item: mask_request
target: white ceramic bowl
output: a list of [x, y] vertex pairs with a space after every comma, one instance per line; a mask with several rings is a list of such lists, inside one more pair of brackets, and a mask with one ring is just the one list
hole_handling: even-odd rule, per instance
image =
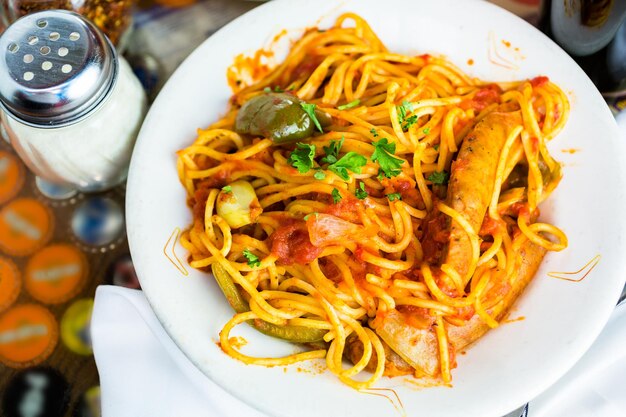
[[[606, 323], [626, 278], [626, 219], [623, 215], [626, 187], [625, 150], [614, 121], [604, 101], [581, 69], [556, 45], [530, 25], [515, 16], [484, 1], [366, 0], [328, 1], [284, 0], [270, 2], [235, 20], [203, 43], [181, 66], [165, 86], [147, 116], [133, 155], [127, 194], [128, 235], [133, 258], [144, 292], [171, 337], [201, 371], [232, 394], [270, 415], [284, 417], [372, 417], [405, 415], [498, 417], [532, 399], [560, 377], [580, 358]], [[391, 50], [408, 54], [443, 54], [473, 76], [496, 81], [516, 80], [545, 74], [565, 90], [571, 102], [571, 116], [563, 132], [549, 145], [553, 154], [564, 163], [564, 178], [557, 190], [541, 209], [543, 218], [563, 228], [570, 238], [570, 247], [563, 252], [548, 254], [535, 278], [514, 309], [513, 317], [524, 316], [524, 320], [506, 324], [487, 334], [464, 355], [458, 356], [458, 368], [453, 371], [453, 388], [418, 389], [404, 378], [383, 379], [379, 386], [393, 388], [402, 403], [387, 391], [388, 398], [355, 392], [316, 365], [308, 372], [297, 371], [298, 365], [287, 369], [247, 366], [226, 356], [216, 344], [221, 327], [234, 314], [210, 276], [187, 268], [190, 276], [185, 276], [171, 263], [173, 238], [164, 254], [164, 247], [177, 228], [185, 228], [192, 218], [185, 204], [185, 192], [176, 175], [176, 151], [192, 143], [197, 128], [205, 127], [225, 113], [230, 92], [226, 82], [226, 70], [236, 55], [266, 46], [277, 32], [288, 28], [290, 37], [299, 37], [299, 30], [317, 24], [325, 27], [342, 11], [353, 11], [364, 17]], [[248, 341], [246, 353], [279, 356], [293, 351], [295, 346], [263, 336], [246, 327], [238, 330]], [[571, 282], [547, 276], [549, 271], [577, 271], [599, 254], [599, 262], [581, 282]], [[185, 265], [185, 252], [178, 246], [175, 251]], [[561, 151], [576, 148], [575, 154]]]

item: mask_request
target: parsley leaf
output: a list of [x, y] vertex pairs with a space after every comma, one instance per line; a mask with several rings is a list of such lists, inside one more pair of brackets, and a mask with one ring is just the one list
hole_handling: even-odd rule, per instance
[[297, 143], [296, 148], [290, 155], [287, 161], [290, 164], [294, 167], [297, 168], [300, 173], [307, 173], [311, 169], [313, 165], [313, 161], [315, 154], [315, 145], [311, 145], [302, 143]]
[[374, 152], [371, 157], [372, 162], [377, 161], [383, 174], [388, 178], [399, 175], [401, 172], [400, 168], [404, 161], [393, 156], [395, 152], [396, 147], [395, 143], [389, 143], [387, 138], [383, 138], [376, 142], [372, 142], [375, 148]]
[[376, 129], [375, 128], [371, 128], [373, 129], [370, 129], [370, 133], [375, 137], [378, 137], [379, 136]]
[[311, 119], [317, 128], [323, 134], [323, 130], [318, 119], [317, 118], [315, 112], [316, 105], [314, 104], [307, 103], [301, 102], [300, 104], [302, 108], [307, 114]]
[[366, 190], [365, 189], [365, 184], [362, 182], [359, 183], [359, 188], [357, 188], [355, 192], [355, 196], [359, 199], [362, 200], [368, 197], [368, 194]]
[[333, 199], [333, 203], [336, 204], [342, 200], [342, 197], [338, 189], [334, 188], [331, 194]]
[[430, 127], [426, 127], [428, 128], [424, 128], [423, 131], [424, 134], [427, 135], [430, 133]]
[[261, 262], [257, 256], [249, 250], [248, 249], [244, 249], [243, 254], [247, 261], [248, 266], [252, 267], [253, 268], [259, 267], [261, 264]]
[[346, 104], [338, 106], [337, 109], [340, 110], [345, 110], [350, 109], [359, 105], [360, 103], [360, 99], [356, 99]]
[[349, 181], [350, 177], [348, 171], [349, 170], [360, 175], [361, 171], [361, 167], [367, 164], [367, 159], [363, 156], [355, 152], [348, 152], [340, 159], [336, 162], [328, 166], [328, 169], [336, 174], [345, 181]]
[[232, 187], [229, 185], [222, 187], [222, 191], [226, 193], [228, 193], [232, 192]]
[[396, 107], [398, 114], [398, 122], [401, 126], [405, 120], [407, 112], [409, 112], [413, 110], [413, 105], [409, 102], [405, 100], [406, 101], [403, 101], [401, 105], [396, 106]]
[[389, 201], [402, 200], [402, 197], [400, 193], [390, 193], [392, 194], [387, 194]]
[[320, 170], [316, 170], [316, 171], [313, 176], [316, 180], [322, 180], [326, 178], [326, 175], [324, 171]]
[[439, 144], [435, 144], [433, 147], [433, 148], [435, 151], [439, 151], [440, 146]]
[[339, 141], [331, 140], [329, 146], [324, 146], [323, 149], [326, 155], [326, 156], [321, 159], [321, 163], [327, 163], [332, 164], [337, 162], [340, 150], [343, 145], [345, 139], [343, 135]]
[[408, 131], [408, 130], [411, 126], [417, 122], [417, 115], [412, 115], [404, 120], [404, 122], [401, 127], [402, 127], [403, 131]]
[[440, 171], [442, 172], [435, 171], [430, 174], [426, 179], [430, 181], [434, 184], [441, 185], [447, 184], [449, 176], [449, 174], [445, 171]]
[[284, 92], [284, 91], [280, 86], [276, 85], [274, 88], [274, 92]]

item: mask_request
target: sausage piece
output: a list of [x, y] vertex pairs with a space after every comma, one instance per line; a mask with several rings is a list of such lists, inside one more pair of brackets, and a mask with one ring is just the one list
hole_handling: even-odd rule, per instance
[[[505, 111], [510, 107], [502, 107], [484, 117], [464, 139], [456, 159], [452, 164], [451, 173], [447, 194], [447, 204], [462, 215], [469, 223], [475, 232], [479, 231], [488, 208], [493, 190], [497, 167], [500, 155], [508, 135], [516, 126], [523, 124], [520, 111]], [[471, 241], [461, 226], [456, 221], [450, 220], [450, 235], [447, 248], [444, 252], [443, 262], [451, 266], [463, 277], [467, 274], [472, 253]]]
[[[499, 303], [487, 310], [488, 314], [498, 321], [503, 319], [508, 312], [515, 301], [534, 276], [547, 250], [527, 240], [521, 247], [519, 253], [519, 264], [516, 269], [517, 273], [510, 281], [510, 288]], [[463, 326], [448, 325], [447, 327], [449, 340], [453, 345], [457, 351], [464, 348], [478, 339], [489, 330], [489, 326], [476, 314]]]
[[[375, 330], [382, 339], [386, 354], [385, 376], [396, 376], [415, 372], [416, 375], [436, 376], [439, 371], [439, 363], [438, 344], [434, 329], [419, 329], [411, 326], [406, 323], [401, 313], [391, 309], [383, 319], [380, 324]], [[518, 272], [509, 280], [510, 286], [506, 294], [500, 302], [487, 310], [488, 315], [499, 321], [504, 318], [518, 297], [534, 276], [546, 252], [544, 248], [536, 245], [527, 240], [521, 247], [518, 254], [518, 265], [514, 270]], [[491, 328], [476, 314], [462, 326], [447, 324], [446, 328], [450, 345], [457, 351], [462, 350], [485, 334]], [[363, 352], [363, 347], [357, 337], [352, 336], [347, 340], [345, 356], [355, 364], [359, 361]], [[366, 370], [374, 371], [376, 364], [376, 357], [374, 352]]]

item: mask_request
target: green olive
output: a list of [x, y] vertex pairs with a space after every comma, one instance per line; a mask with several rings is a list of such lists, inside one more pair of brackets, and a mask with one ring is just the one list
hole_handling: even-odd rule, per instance
[[322, 110], [316, 107], [315, 112], [316, 117], [320, 123], [321, 126], [324, 127], [330, 126], [332, 123], [332, 118], [329, 114]]
[[301, 106], [301, 100], [296, 96], [285, 93], [269, 93], [256, 96], [244, 103], [237, 115], [235, 123], [235, 130], [239, 133], [246, 133], [272, 139], [275, 143], [279, 144], [301, 140], [312, 136], [314, 129], [314, 123]]

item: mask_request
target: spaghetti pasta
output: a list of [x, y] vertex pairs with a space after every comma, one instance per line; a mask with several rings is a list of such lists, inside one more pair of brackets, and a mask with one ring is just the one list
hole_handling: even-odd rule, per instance
[[[187, 191], [194, 221], [181, 237], [192, 267], [212, 271], [236, 313], [220, 333], [221, 348], [229, 355], [248, 364], [283, 365], [305, 360], [325, 358], [329, 370], [355, 389], [371, 388], [381, 376], [411, 373], [450, 383], [456, 352], [496, 325], [534, 273], [546, 250], [563, 250], [568, 238], [556, 226], [538, 221], [539, 205], [557, 185], [562, 173], [545, 146], [564, 126], [570, 106], [563, 92], [545, 77], [500, 85], [473, 79], [445, 59], [429, 55], [411, 56], [390, 53], [360, 16], [344, 13], [328, 30], [310, 29], [293, 45], [284, 62], [269, 71], [247, 71], [265, 75], [251, 84], [237, 83], [229, 112], [211, 127], [199, 131], [194, 144], [178, 152], [178, 175]], [[232, 328], [247, 321], [266, 334], [308, 344], [310, 350], [283, 358], [256, 358], [243, 354], [229, 341]], [[373, 372], [365, 379], [357, 375], [365, 371]], [[345, 357], [354, 363], [346, 369]]]

